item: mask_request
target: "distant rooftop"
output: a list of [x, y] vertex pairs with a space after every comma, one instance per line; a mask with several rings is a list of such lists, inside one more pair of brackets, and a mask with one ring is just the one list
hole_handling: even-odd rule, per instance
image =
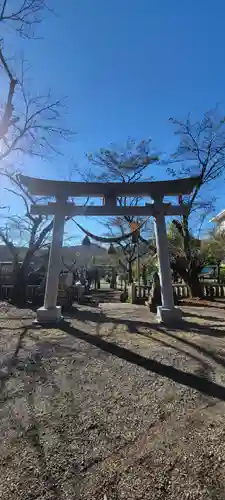
[[214, 217], [209, 221], [211, 222], [221, 222], [225, 220], [225, 209], [220, 212]]

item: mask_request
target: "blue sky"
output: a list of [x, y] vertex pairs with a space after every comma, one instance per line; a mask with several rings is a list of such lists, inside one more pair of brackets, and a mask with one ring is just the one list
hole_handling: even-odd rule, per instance
[[[44, 23], [39, 29], [39, 33], [43, 36], [42, 40], [29, 41], [24, 44], [25, 55], [30, 64], [30, 75], [34, 89], [41, 92], [49, 87], [57, 98], [67, 96], [68, 109], [67, 124], [78, 132], [72, 145], [67, 146], [64, 157], [59, 157], [52, 165], [30, 160], [25, 169], [30, 175], [57, 178], [67, 176], [74, 161], [81, 171], [86, 166], [85, 153], [97, 150], [101, 147], [106, 147], [112, 142], [123, 145], [129, 135], [137, 139], [152, 137], [153, 145], [158, 151], [171, 152], [175, 145], [172, 125], [168, 122], [169, 117], [183, 118], [191, 111], [194, 117], [201, 118], [204, 112], [218, 103], [225, 110], [225, 32], [224, 28], [225, 10], [225, 0], [188, 0], [84, 0], [54, 0], [55, 17], [47, 13]], [[218, 209], [223, 208], [223, 184], [217, 183]], [[88, 220], [84, 225], [95, 230], [99, 229], [96, 222]], [[164, 172], [152, 169], [152, 174], [161, 179]]]

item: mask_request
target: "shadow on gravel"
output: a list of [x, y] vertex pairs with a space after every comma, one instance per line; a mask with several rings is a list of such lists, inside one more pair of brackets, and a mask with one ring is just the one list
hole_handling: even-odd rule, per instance
[[[205, 371], [209, 373], [210, 367], [207, 361], [206, 361], [201, 357], [196, 356], [197, 353], [204, 356], [208, 358], [216, 363], [225, 369], [225, 359], [219, 354], [210, 349], [208, 349], [203, 346], [196, 343], [190, 341], [179, 336], [179, 337], [169, 332], [163, 332], [164, 335], [172, 339], [176, 344], [171, 343], [161, 339], [162, 338], [157, 338], [142, 332], [137, 332], [138, 334], [150, 339], [155, 342], [159, 343], [167, 347], [176, 351], [184, 354], [197, 361], [201, 364]], [[196, 354], [185, 349], [180, 348], [177, 344], [179, 342], [183, 344], [188, 348], [191, 348]]]
[[100, 349], [112, 355], [150, 371], [164, 377], [166, 377], [176, 382], [189, 387], [209, 396], [225, 401], [225, 387], [194, 374], [188, 373], [171, 366], [165, 365], [158, 361], [146, 358], [139, 354], [133, 352], [112, 342], [109, 342], [96, 335], [93, 335], [79, 330], [66, 322], [62, 322], [59, 327], [63, 331]]
[[[217, 323], [209, 325], [210, 324], [200, 324], [196, 322], [192, 321], [184, 321], [181, 326], [181, 324], [173, 327], [169, 329], [171, 330], [176, 331], [181, 331], [192, 333], [196, 333], [200, 335], [206, 335], [208, 336], [221, 338], [225, 337], [225, 327], [224, 330], [220, 329], [219, 331], [218, 327]], [[213, 317], [214, 321], [217, 319]], [[205, 318], [208, 319], [210, 318]]]
[[[223, 304], [225, 309], [225, 300], [216, 299], [216, 302], [208, 300], [206, 306], [206, 302], [205, 304], [201, 303], [201, 301], [197, 302], [188, 302], [182, 301], [182, 300], [178, 302], [178, 305], [182, 307], [184, 306], [187, 307], [199, 307], [204, 308], [202, 307], [213, 308], [217, 308], [223, 310], [223, 308], [222, 306]], [[219, 305], [220, 304], [222, 305]]]
[[1, 368], [0, 371], [0, 392], [2, 392], [7, 381], [13, 374], [16, 368], [18, 360], [18, 355], [21, 348], [22, 348], [23, 340], [27, 332], [28, 328], [28, 326], [26, 326], [22, 328], [20, 327], [22, 330], [18, 338], [15, 349], [12, 355], [7, 361]]
[[[68, 319], [72, 319], [81, 321], [86, 322], [93, 322], [98, 324], [105, 323], [110, 323], [126, 325], [130, 332], [131, 333], [136, 333], [139, 326], [141, 328], [154, 329], [158, 331], [166, 332], [166, 327], [155, 322], [156, 321], [151, 321], [151, 317], [152, 313], [149, 313], [150, 319], [149, 321], [143, 321], [132, 319], [131, 321], [127, 318], [116, 318], [112, 316], [108, 316], [103, 313], [100, 309], [90, 310], [82, 310], [73, 308], [70, 313], [66, 315]], [[192, 321], [184, 321], [181, 323], [177, 324], [177, 326], [170, 327], [170, 330], [175, 331], [181, 331], [192, 333], [197, 333], [200, 335], [205, 335], [221, 338], [225, 337], [225, 330], [218, 330], [218, 324], [210, 324], [212, 325], [204, 324], [205, 325]], [[189, 317], [193, 314], [185, 313], [184, 314], [185, 317]], [[216, 321], [216, 317], [210, 317], [215, 321]]]
[[[225, 315], [224, 313], [224, 318], [219, 316], [218, 319], [214, 317], [216, 316], [207, 315], [200, 313], [198, 315], [198, 312], [185, 312], [187, 311], [183, 312], [183, 317], [192, 317], [197, 318], [199, 316], [203, 319], [207, 320], [212, 321], [218, 320], [218, 322], [223, 323], [225, 323]], [[225, 310], [224, 312], [222, 308], [221, 311], [225, 313]]]
[[201, 345], [199, 345], [186, 339], [179, 337], [179, 338], [175, 335], [169, 332], [165, 332], [165, 336], [166, 335], [174, 340], [175, 340], [184, 344], [189, 347], [193, 348], [194, 349], [200, 353], [210, 358], [218, 364], [225, 368], [225, 359], [220, 355], [209, 349], [208, 349]]

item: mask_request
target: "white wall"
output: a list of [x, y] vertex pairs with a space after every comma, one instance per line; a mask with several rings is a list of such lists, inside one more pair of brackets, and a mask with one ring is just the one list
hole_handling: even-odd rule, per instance
[[216, 227], [217, 230], [220, 231], [225, 231], [225, 220], [221, 220], [223, 221], [217, 222]]

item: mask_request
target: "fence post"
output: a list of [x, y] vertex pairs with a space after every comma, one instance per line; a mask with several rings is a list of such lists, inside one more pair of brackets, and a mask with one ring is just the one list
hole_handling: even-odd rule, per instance
[[133, 304], [137, 303], [136, 302], [136, 287], [135, 283], [131, 283], [128, 288], [128, 296], [130, 297], [132, 305]]

